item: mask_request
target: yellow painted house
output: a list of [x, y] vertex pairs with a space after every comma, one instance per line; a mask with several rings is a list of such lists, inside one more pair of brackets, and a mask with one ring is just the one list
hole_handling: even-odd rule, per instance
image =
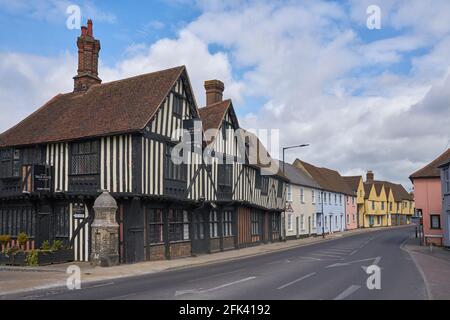
[[386, 191], [384, 186], [385, 185], [371, 182], [366, 182], [365, 185], [366, 194], [365, 197], [365, 212], [364, 227], [375, 227], [388, 226], [388, 221], [387, 198]]
[[414, 212], [414, 205], [413, 196], [406, 191], [402, 185], [384, 181], [375, 180], [373, 172], [369, 171], [367, 174], [366, 182], [364, 182], [364, 208], [362, 209], [364, 218], [362, 227], [382, 227], [396, 225], [403, 225], [410, 224], [412, 216]]

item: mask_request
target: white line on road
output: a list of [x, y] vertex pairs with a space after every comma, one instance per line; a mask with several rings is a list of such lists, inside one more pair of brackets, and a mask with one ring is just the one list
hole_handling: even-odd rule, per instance
[[372, 261], [377, 262], [372, 264], [374, 264], [378, 263], [380, 261], [381, 257], [377, 257], [375, 258], [371, 258], [359, 260], [352, 261], [340, 263], [336, 263], [328, 266], [326, 268], [340, 267], [343, 266], [350, 266], [350, 265], [355, 263], [368, 261]]
[[84, 288], [82, 289], [87, 289], [98, 288], [111, 285], [114, 285], [114, 282], [111, 282], [107, 283], [99, 284]]
[[230, 274], [239, 272], [244, 270], [247, 268], [241, 268], [227, 272], [218, 273], [206, 276], [193, 279], [188, 281], [188, 282], [192, 283], [193, 282], [197, 282], [203, 280], [209, 279], [214, 277], [228, 275]]
[[175, 297], [182, 295], [189, 294], [200, 294], [207, 293], [221, 289], [237, 284], [249, 281], [254, 279], [257, 277], [249, 277], [229, 283], [224, 284], [213, 288], [203, 290], [201, 289], [181, 290], [175, 292]]
[[311, 253], [311, 255], [322, 257], [340, 258], [342, 257], [338, 255], [336, 255], [324, 254], [320, 253]]
[[361, 286], [357, 285], [353, 285], [351, 286], [341, 293], [336, 297], [335, 296], [334, 300], [342, 300], [348, 297], [361, 288]]
[[353, 250], [355, 248], [330, 248], [325, 250], [329, 251], [327, 250], [331, 251], [346, 252]]
[[297, 259], [301, 259], [306, 258], [312, 260], [318, 261], [322, 261], [322, 259], [314, 257], [304, 256], [306, 257], [300, 257]]
[[347, 252], [343, 252], [333, 251], [326, 249], [328, 250], [321, 250], [317, 252], [322, 253], [337, 255], [343, 255], [347, 254]]
[[357, 253], [358, 251], [359, 250], [354, 250], [354, 251], [350, 253], [350, 257], [351, 256]]
[[312, 272], [314, 273], [311, 273], [300, 278], [286, 284], [282, 286], [277, 288], [277, 290], [281, 290], [289, 286], [306, 279], [316, 274], [316, 272]]
[[207, 290], [203, 290], [202, 293], [205, 293], [214, 291], [237, 284], [249, 281], [255, 279], [256, 277], [252, 276], [254, 277], [249, 277], [239, 280], [229, 283], [218, 286]]

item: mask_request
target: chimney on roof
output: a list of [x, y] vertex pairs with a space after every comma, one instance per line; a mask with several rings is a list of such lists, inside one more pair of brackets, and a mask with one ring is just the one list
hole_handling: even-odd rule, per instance
[[215, 103], [220, 102], [223, 100], [224, 83], [222, 81], [218, 80], [208, 80], [210, 81], [205, 81], [204, 88], [205, 86], [206, 94], [206, 106], [209, 106]]
[[81, 26], [81, 35], [77, 38], [78, 56], [78, 72], [74, 79], [74, 92], [83, 92], [88, 90], [90, 86], [101, 83], [102, 81], [98, 76], [98, 63], [100, 47], [100, 41], [95, 39], [93, 33], [93, 24], [91, 19], [89, 19], [86, 26]]
[[373, 182], [374, 180], [374, 175], [373, 171], [369, 170], [367, 173], [366, 178], [366, 182]]

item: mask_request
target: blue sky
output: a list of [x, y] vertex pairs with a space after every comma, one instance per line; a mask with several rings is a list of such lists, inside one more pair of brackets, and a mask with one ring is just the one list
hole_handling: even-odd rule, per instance
[[431, 6], [420, 0], [377, 0], [381, 13], [381, 30], [368, 30], [366, 8], [374, 2], [369, 0], [315, 1], [224, 0], [82, 1], [55, 0], [13, 1], [0, 0], [0, 97], [3, 111], [0, 115], [0, 131], [5, 130], [40, 106], [57, 93], [70, 91], [76, 70], [76, 39], [80, 30], [67, 30], [65, 9], [74, 3], [81, 7], [83, 25], [88, 17], [94, 19], [94, 34], [102, 41], [100, 77], [108, 81], [182, 64], [187, 65], [198, 103], [204, 103], [203, 80], [217, 77], [226, 83], [225, 95], [233, 100], [242, 125], [248, 128], [279, 129], [282, 145], [310, 143], [310, 148], [289, 155], [289, 161], [298, 156], [309, 162], [338, 169], [344, 174], [362, 174], [369, 168], [379, 173], [379, 177], [408, 183], [407, 176], [443, 151], [450, 136], [449, 124], [450, 110], [441, 105], [447, 98], [450, 61], [450, 1], [434, 0]]

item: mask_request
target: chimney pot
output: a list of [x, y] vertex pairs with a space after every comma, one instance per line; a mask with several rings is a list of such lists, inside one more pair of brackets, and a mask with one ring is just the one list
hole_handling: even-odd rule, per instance
[[87, 23], [88, 27], [87, 28], [87, 35], [93, 37], [93, 23], [91, 19], [89, 19]]
[[208, 80], [210, 81], [205, 81], [204, 88], [205, 86], [206, 94], [206, 105], [209, 106], [216, 103], [221, 102], [223, 99], [224, 84], [222, 81], [218, 80]]
[[87, 34], [87, 27], [86, 26], [82, 26], [81, 29], [81, 36], [86, 36]]

